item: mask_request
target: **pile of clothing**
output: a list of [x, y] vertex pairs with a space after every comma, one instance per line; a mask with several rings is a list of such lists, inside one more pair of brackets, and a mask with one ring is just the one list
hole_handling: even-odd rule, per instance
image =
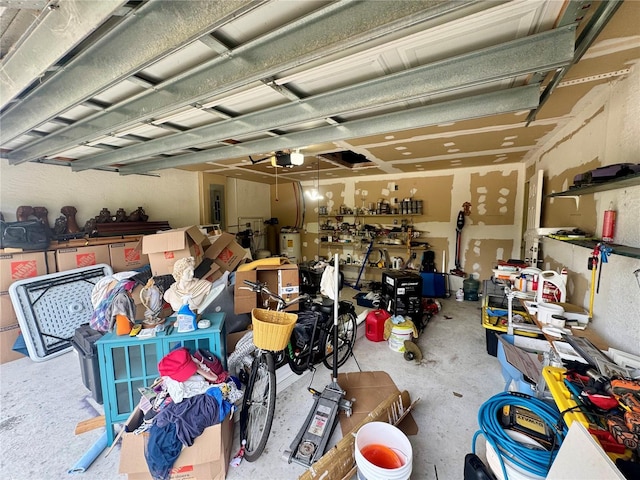
[[134, 433], [149, 432], [145, 447], [145, 458], [152, 477], [157, 480], [164, 480], [169, 478], [172, 467], [181, 452], [182, 448], [191, 446], [196, 438], [207, 428], [222, 422], [234, 409], [243, 397], [239, 381], [225, 371], [219, 359], [209, 351], [199, 348], [193, 355], [187, 348], [181, 347], [170, 352], [158, 363], [158, 369], [161, 376], [153, 385], [141, 390], [142, 396], [138, 406], [144, 414], [144, 422]]

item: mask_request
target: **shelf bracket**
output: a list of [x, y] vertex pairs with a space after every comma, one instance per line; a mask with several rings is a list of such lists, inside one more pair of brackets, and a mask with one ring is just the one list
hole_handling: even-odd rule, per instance
[[561, 196], [556, 196], [552, 198], [559, 199], [574, 199], [575, 201], [576, 210], [580, 209], [579, 208], [579, 206], [580, 196], [574, 195], [565, 195]]

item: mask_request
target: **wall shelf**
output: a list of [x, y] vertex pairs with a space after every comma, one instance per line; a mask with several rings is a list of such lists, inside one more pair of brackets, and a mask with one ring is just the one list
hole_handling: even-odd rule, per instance
[[582, 186], [570, 189], [566, 191], [549, 194], [546, 197], [572, 197], [605, 191], [627, 187], [640, 185], [640, 173], [629, 175], [617, 179], [598, 184]]
[[393, 217], [411, 217], [422, 216], [419, 214], [400, 214], [402, 213], [394, 214], [356, 214], [352, 213], [348, 214], [342, 214], [339, 213], [335, 214], [319, 214], [318, 217], [354, 217], [377, 218], [375, 217], [381, 218], [388, 217], [386, 218]]
[[[401, 249], [405, 250], [409, 249], [419, 251], [424, 250], [428, 250], [430, 247], [421, 246], [417, 246], [409, 247], [405, 244], [388, 244], [381, 243], [377, 244], [373, 244], [373, 248], [378, 249], [386, 248], [393, 249]], [[319, 245], [326, 246], [348, 247], [361, 248], [367, 248], [369, 243], [370, 242], [326, 242], [322, 241]]]
[[[638, 259], [640, 259], [640, 248], [632, 247], [624, 245], [612, 244], [607, 243], [608, 246], [612, 248], [612, 254]], [[594, 240], [563, 240], [557, 239], [550, 237], [544, 237], [549, 239], [583, 247], [593, 250], [596, 245], [601, 242]]]

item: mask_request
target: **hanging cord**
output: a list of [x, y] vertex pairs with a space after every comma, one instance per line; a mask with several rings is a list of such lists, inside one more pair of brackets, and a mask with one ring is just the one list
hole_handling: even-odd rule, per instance
[[[497, 454], [501, 467], [504, 480], [508, 480], [504, 459], [505, 458], [523, 470], [545, 478], [561, 444], [567, 432], [566, 424], [562, 421], [562, 415], [555, 409], [543, 401], [525, 394], [510, 392], [502, 392], [487, 400], [480, 408], [478, 414], [478, 421], [480, 428], [474, 435], [472, 442], [472, 452], [475, 453], [476, 438], [482, 434]], [[516, 406], [526, 408], [541, 418], [554, 433], [554, 440], [551, 451], [534, 449], [513, 439], [508, 435], [498, 419], [501, 411], [504, 406]]]

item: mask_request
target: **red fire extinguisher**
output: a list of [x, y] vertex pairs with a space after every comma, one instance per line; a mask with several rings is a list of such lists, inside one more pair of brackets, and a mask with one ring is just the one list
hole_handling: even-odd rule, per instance
[[616, 216], [616, 212], [613, 208], [613, 203], [610, 203], [609, 209], [604, 212], [603, 228], [602, 233], [602, 242], [613, 242], [615, 223]]

